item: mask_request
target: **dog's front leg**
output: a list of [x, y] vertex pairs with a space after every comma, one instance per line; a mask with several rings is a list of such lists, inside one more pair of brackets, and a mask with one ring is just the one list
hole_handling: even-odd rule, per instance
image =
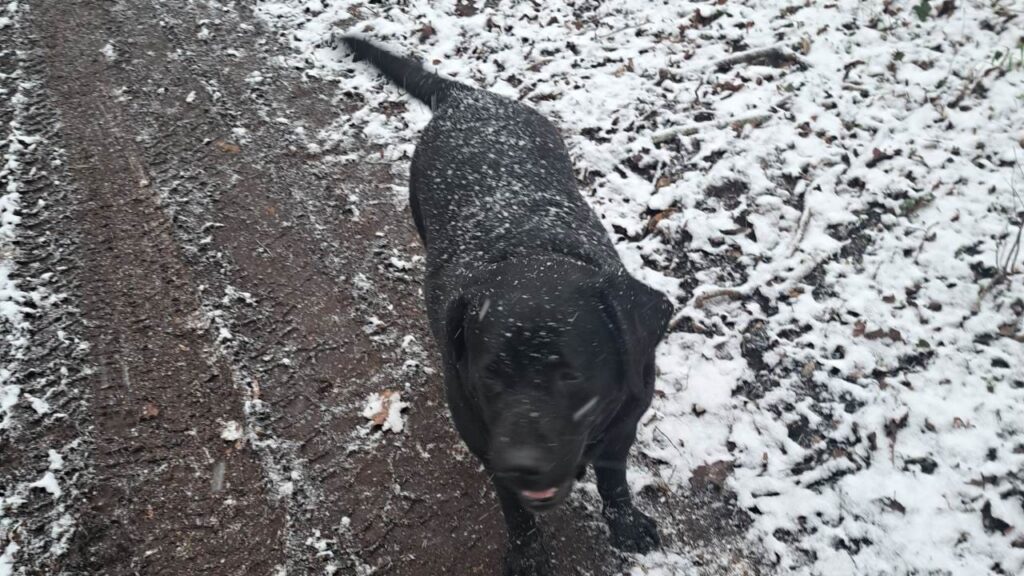
[[548, 554], [543, 545], [539, 528], [532, 514], [523, 507], [514, 491], [502, 485], [500, 481], [495, 481], [494, 486], [499, 499], [506, 524], [508, 536], [508, 547], [505, 558], [504, 567], [504, 576], [544, 576], [550, 573], [550, 564]]
[[633, 503], [626, 476], [626, 456], [635, 436], [635, 424], [632, 431], [610, 440], [594, 465], [600, 495], [603, 502], [603, 515], [608, 525], [613, 546], [627, 552], [646, 553], [660, 546], [660, 539], [655, 521], [638, 510]]

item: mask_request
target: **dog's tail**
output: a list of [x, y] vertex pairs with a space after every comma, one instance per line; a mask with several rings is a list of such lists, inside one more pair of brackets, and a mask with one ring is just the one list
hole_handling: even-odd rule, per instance
[[367, 60], [385, 75], [392, 82], [405, 90], [411, 95], [434, 109], [455, 92], [469, 88], [461, 83], [443, 78], [424, 69], [421, 64], [412, 59], [395, 55], [368, 41], [355, 36], [344, 36], [340, 38], [355, 55], [357, 60]]

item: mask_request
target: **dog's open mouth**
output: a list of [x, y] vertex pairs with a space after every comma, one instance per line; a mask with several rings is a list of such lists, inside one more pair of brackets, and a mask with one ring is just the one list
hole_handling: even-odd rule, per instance
[[549, 501], [555, 498], [558, 492], [558, 487], [552, 487], [547, 489], [535, 491], [531, 490], [522, 490], [521, 493], [524, 498], [529, 501], [539, 503]]

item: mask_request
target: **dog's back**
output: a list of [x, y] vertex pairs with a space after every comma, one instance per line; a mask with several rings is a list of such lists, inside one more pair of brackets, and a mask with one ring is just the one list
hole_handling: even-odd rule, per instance
[[428, 254], [444, 262], [472, 259], [476, 263], [549, 253], [564, 255], [600, 267], [607, 262], [618, 262], [613, 248], [597, 217], [578, 193], [569, 156], [554, 126], [534, 110], [503, 97], [482, 91], [467, 91], [456, 94], [440, 107], [421, 137], [411, 168], [411, 191], [419, 201]]
[[361, 39], [345, 38], [357, 55], [370, 61], [394, 82], [431, 106], [435, 114], [417, 145], [411, 168], [410, 194], [414, 215], [428, 252], [428, 267], [435, 268], [468, 262], [478, 265], [515, 258], [551, 254], [565, 256], [601, 269], [621, 266], [611, 242], [596, 215], [578, 193], [570, 158], [555, 127], [535, 110], [507, 98], [433, 75], [411, 60], [395, 56]]

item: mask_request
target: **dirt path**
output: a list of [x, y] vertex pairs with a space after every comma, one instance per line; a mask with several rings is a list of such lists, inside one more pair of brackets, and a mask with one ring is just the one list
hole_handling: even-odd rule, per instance
[[[23, 31], [59, 130], [52, 135], [66, 153], [60, 203], [68, 218], [46, 224], [66, 240], [80, 335], [90, 346], [78, 386], [89, 392], [78, 416], [91, 446], [83, 458], [83, 499], [70, 552], [53, 565], [37, 565], [37, 573], [175, 574], [303, 574], [376, 568], [380, 574], [497, 574], [504, 535], [500, 514], [482, 474], [450, 429], [419, 297], [419, 247], [403, 204], [392, 189], [397, 177], [368, 150], [311, 151], [306, 136], [327, 125], [350, 102], [332, 103], [333, 87], [276, 64], [278, 49], [244, 7], [151, 1], [129, 3], [90, 1], [40, 3], [29, 10]], [[605, 574], [617, 571], [623, 560], [609, 551], [593, 494], [581, 494], [568, 509], [544, 520], [562, 574]], [[709, 483], [694, 502], [668, 502], [659, 494], [669, 541], [721, 548], [744, 524]], [[405, 434], [370, 432], [360, 414], [367, 395], [385, 389], [400, 390], [409, 407]], [[243, 437], [227, 441], [222, 435], [232, 421], [241, 424]], [[77, 431], [55, 428], [48, 437], [73, 439]]]

